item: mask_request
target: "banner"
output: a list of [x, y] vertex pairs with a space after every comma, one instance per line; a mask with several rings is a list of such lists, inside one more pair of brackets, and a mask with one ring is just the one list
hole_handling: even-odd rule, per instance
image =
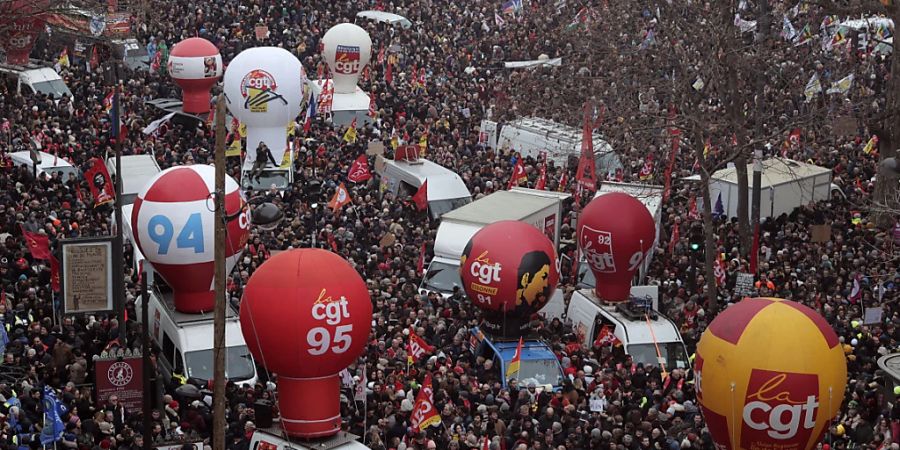
[[433, 353], [434, 347], [428, 344], [425, 340], [420, 337], [410, 327], [409, 332], [409, 340], [407, 346], [408, 360], [408, 364], [414, 363], [427, 354]]
[[110, 176], [101, 158], [93, 158], [91, 167], [84, 174], [94, 199], [94, 208], [115, 201], [115, 191]]
[[95, 362], [95, 381], [98, 404], [105, 404], [111, 395], [117, 396], [121, 404], [130, 411], [141, 411], [143, 404], [143, 385], [142, 356], [121, 358], [99, 359]]
[[367, 156], [364, 154], [358, 157], [352, 164], [348, 172], [347, 179], [352, 182], [357, 183], [366, 181], [372, 178], [368, 163]]

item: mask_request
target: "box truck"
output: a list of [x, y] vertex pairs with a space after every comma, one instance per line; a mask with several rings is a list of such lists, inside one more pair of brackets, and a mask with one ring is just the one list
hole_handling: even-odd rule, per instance
[[459, 273], [460, 258], [466, 245], [474, 234], [484, 226], [501, 220], [514, 220], [526, 222], [534, 226], [550, 238], [556, 249], [559, 245], [560, 223], [565, 196], [549, 196], [514, 190], [515, 191], [499, 191], [444, 214], [438, 228], [434, 246], [434, 256], [429, 265], [420, 287], [420, 293], [437, 292], [448, 298], [453, 292], [454, 287], [463, 288]]

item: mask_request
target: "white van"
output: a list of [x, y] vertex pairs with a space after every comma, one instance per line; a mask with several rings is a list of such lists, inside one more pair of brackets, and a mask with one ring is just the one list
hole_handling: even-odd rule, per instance
[[427, 194], [429, 216], [436, 221], [444, 214], [472, 202], [471, 194], [460, 176], [451, 170], [426, 159], [418, 159], [414, 161], [404, 161], [388, 160], [379, 156], [376, 165], [376, 171], [381, 177], [381, 185], [383, 190], [402, 197], [414, 195], [422, 184], [428, 181]]
[[277, 431], [279, 435], [258, 429], [254, 431], [250, 442], [249, 449], [254, 450], [364, 450], [369, 450], [369, 448], [358, 441], [358, 437], [352, 434], [343, 431], [334, 436], [329, 438], [311, 441], [301, 441], [295, 442], [287, 440], [280, 436], [280, 426], [276, 429], [267, 429], [271, 431]]
[[57, 100], [66, 94], [71, 100], [72, 94], [62, 78], [53, 68], [40, 66], [35, 64], [29, 64], [22, 66], [6, 64], [0, 64], [0, 76], [3, 76], [14, 92], [25, 94], [39, 94], [52, 95]]
[[[123, 174], [122, 183], [122, 205], [128, 205], [133, 204], [138, 194], [161, 170], [155, 158], [149, 154], [141, 154], [139, 155], [125, 155], [121, 156], [121, 166]], [[107, 169], [111, 177], [115, 177], [116, 173], [115, 155], [111, 155], [107, 157], [106, 163]]]
[[[577, 335], [581, 336], [583, 345], [590, 347], [604, 326], [609, 327], [622, 344], [626, 354], [632, 356], [634, 362], [659, 366], [661, 362], [665, 365], [666, 370], [679, 369], [691, 369], [686, 347], [675, 323], [657, 311], [654, 297], [658, 297], [658, 287], [654, 286], [632, 287], [632, 293], [636, 298], [641, 297], [641, 304], [630, 302], [612, 304], [600, 302], [591, 289], [583, 289], [574, 292], [569, 302], [566, 318], [572, 321]], [[546, 305], [550, 308], [548, 318], [558, 317], [558, 306]]]
[[[45, 152], [37, 151], [39, 161], [36, 168], [37, 176], [42, 177], [48, 177], [57, 172], [61, 173], [62, 180], [67, 181], [70, 174], [74, 174], [76, 178], [81, 178], [81, 171], [66, 160]], [[24, 165], [31, 171], [35, 170], [35, 164], [30, 151], [17, 151], [9, 154], [10, 159], [16, 167]]]
[[[213, 314], [188, 314], [175, 311], [172, 292], [161, 292], [157, 289], [151, 289], [149, 308], [150, 331], [151, 337], [161, 350], [158, 365], [161, 373], [167, 382], [176, 373], [204, 384], [213, 377]], [[258, 379], [255, 361], [244, 340], [238, 315], [231, 307], [227, 305], [225, 327], [226, 367], [225, 371], [227, 379], [239, 385], [255, 385]], [[139, 296], [135, 305], [138, 320], [142, 317], [143, 301]]]

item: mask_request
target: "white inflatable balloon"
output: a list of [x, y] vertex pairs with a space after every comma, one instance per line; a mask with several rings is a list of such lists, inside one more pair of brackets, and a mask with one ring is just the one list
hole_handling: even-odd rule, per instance
[[368, 64], [371, 58], [372, 41], [369, 35], [362, 27], [349, 23], [341, 23], [328, 30], [322, 38], [323, 48], [323, 55], [331, 70], [333, 77], [334, 93], [345, 94], [355, 92], [358, 80], [364, 67]]
[[300, 114], [303, 95], [303, 89], [307, 82], [305, 73], [301, 63], [294, 55], [284, 49], [276, 47], [257, 47], [243, 51], [235, 57], [227, 67], [223, 80], [227, 106], [231, 114], [247, 126], [247, 160], [255, 161], [257, 144], [264, 142], [270, 150], [276, 162], [282, 161], [287, 144], [287, 134], [286, 125]]

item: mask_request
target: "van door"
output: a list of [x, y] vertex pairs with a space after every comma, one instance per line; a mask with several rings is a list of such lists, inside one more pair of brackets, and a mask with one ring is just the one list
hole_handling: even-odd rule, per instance
[[175, 357], [175, 347], [174, 342], [170, 337], [168, 331], [162, 330], [162, 350], [160, 354], [159, 363], [160, 368], [165, 380], [170, 380], [173, 374]]

